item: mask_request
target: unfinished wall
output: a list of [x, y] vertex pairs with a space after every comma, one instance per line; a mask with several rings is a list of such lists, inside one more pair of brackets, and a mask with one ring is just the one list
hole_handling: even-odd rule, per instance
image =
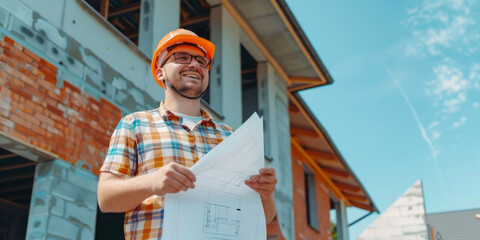
[[293, 148], [292, 165], [293, 191], [293, 204], [295, 223], [295, 238], [293, 239], [304, 240], [311, 239], [326, 240], [330, 239], [331, 234], [330, 225], [330, 218], [329, 214], [330, 208], [330, 198], [328, 189], [325, 182], [321, 178], [320, 176], [316, 176], [316, 194], [318, 223], [319, 227], [318, 231], [309, 226], [308, 222], [307, 211], [305, 183], [304, 170], [302, 156], [296, 149]]
[[240, 38], [240, 27], [231, 14], [223, 6], [219, 5], [211, 9], [211, 41], [216, 44], [215, 56], [210, 73], [210, 104], [213, 109], [225, 117], [224, 122], [235, 129], [239, 127], [242, 123], [241, 67]]
[[77, 239], [81, 240], [94, 239], [97, 205], [96, 194], [97, 176], [89, 171], [70, 164], [62, 160], [56, 160], [38, 164], [36, 169], [35, 178], [30, 209], [26, 239]]
[[60, 0], [50, 1], [48, 5], [44, 1], [26, 0], [5, 0], [0, 2], [0, 32], [7, 35], [13, 39], [21, 42], [31, 51], [54, 65], [58, 68], [58, 75], [79, 89], [96, 99], [103, 98], [116, 105], [125, 113], [141, 110], [156, 108], [163, 97], [163, 91], [155, 82], [151, 74], [149, 57], [145, 56], [138, 48], [121, 35], [82, 0]]
[[58, 68], [7, 36], [3, 36], [4, 41], [0, 39], [0, 131], [18, 139], [56, 154], [62, 159], [97, 173], [107, 150], [110, 136], [121, 116], [121, 110], [104, 99], [95, 99], [63, 79], [58, 73]]
[[275, 201], [277, 209], [278, 221], [283, 237], [290, 239], [294, 239], [294, 233], [296, 230], [294, 227], [292, 197], [292, 174], [291, 170], [290, 135], [289, 131], [290, 125], [288, 110], [288, 103], [286, 85], [284, 81], [280, 78], [271, 65], [267, 62], [259, 62], [257, 66], [257, 73], [259, 96], [259, 109], [264, 118], [265, 155], [273, 161], [266, 162], [266, 166], [275, 167], [278, 180], [275, 193]]
[[[43, 162], [37, 166], [27, 231], [27, 239], [93, 239], [95, 230], [97, 175], [106, 153], [110, 137], [122, 114], [122, 110], [115, 105], [127, 101], [123, 108], [124, 114], [145, 107], [148, 96], [144, 94], [112, 67], [74, 39], [55, 27], [50, 21], [59, 22], [55, 20], [56, 11], [49, 15], [47, 20], [18, 1], [0, 1], [0, 131], [12, 137], [55, 154], [61, 159], [50, 162]], [[52, 8], [68, 5], [66, 2]]]

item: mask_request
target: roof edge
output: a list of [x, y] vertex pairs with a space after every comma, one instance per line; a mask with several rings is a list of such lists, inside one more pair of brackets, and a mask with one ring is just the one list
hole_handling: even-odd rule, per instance
[[325, 128], [324, 128], [318, 120], [313, 114], [310, 109], [300, 96], [295, 92], [294, 92], [290, 94], [292, 94], [311, 119], [322, 133], [330, 146], [334, 153], [345, 167], [345, 168], [351, 176], [355, 182], [356, 181], [359, 184], [361, 189], [367, 196], [369, 201], [370, 201], [372, 209], [372, 212], [376, 212], [379, 213], [379, 211], [367, 190], [363, 187], [363, 185], [350, 168], [343, 157], [339, 151], [336, 147]]
[[306, 48], [310, 55], [313, 59], [324, 75], [326, 80], [326, 84], [330, 84], [333, 83], [333, 79], [313, 47], [308, 39], [308, 38], [303, 31], [300, 25], [293, 14], [285, 1], [286, 0], [271, 0], [277, 2], [284, 14], [294, 29], [296, 34], [299, 38], [304, 46]]

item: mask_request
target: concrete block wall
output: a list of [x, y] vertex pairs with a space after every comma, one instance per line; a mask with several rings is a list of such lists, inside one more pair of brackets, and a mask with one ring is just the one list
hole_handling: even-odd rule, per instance
[[257, 73], [259, 96], [259, 109], [263, 116], [265, 121], [264, 126], [265, 154], [273, 160], [265, 164], [275, 168], [278, 181], [275, 193], [275, 201], [277, 209], [278, 222], [282, 233], [271, 233], [277, 235], [281, 235], [288, 239], [294, 239], [294, 234], [296, 230], [294, 227], [294, 216], [293, 207], [291, 155], [290, 148], [290, 126], [288, 110], [288, 103], [287, 88], [285, 83], [279, 76], [268, 62], [259, 62], [257, 68]]
[[[156, 108], [163, 97], [163, 90], [156, 84], [151, 75], [149, 57], [122, 37], [82, 0], [52, 0], [46, 5], [44, 1], [32, 0], [1, 0], [0, 5], [0, 34], [2, 50], [0, 56], [0, 131], [56, 154], [63, 160], [97, 174], [108, 145], [108, 140], [121, 115], [140, 110]], [[270, 129], [266, 135], [268, 152], [274, 160], [270, 165], [277, 169], [280, 181], [276, 193], [279, 222], [283, 235], [288, 239], [294, 239], [294, 229], [292, 197], [292, 183], [289, 136], [288, 105], [286, 86], [270, 65], [264, 85], [262, 110]], [[221, 89], [221, 99], [213, 100], [212, 107], [224, 115], [227, 124], [238, 127], [241, 123], [240, 60], [240, 33], [238, 25], [222, 6], [218, 6], [212, 14], [225, 23], [214, 22], [212, 40], [218, 39], [218, 61], [222, 66], [212, 67], [212, 82], [217, 79], [217, 88], [212, 87], [212, 93]], [[49, 200], [46, 206], [50, 215], [39, 215], [47, 224], [37, 227], [46, 231], [49, 221], [53, 225], [61, 216], [61, 209], [73, 209], [73, 205], [58, 199], [54, 203]], [[68, 218], [68, 227], [73, 232], [77, 231], [77, 218]], [[75, 174], [67, 174], [68, 178], [75, 178]], [[62, 182], [54, 186], [64, 186]], [[231, 63], [232, 59], [238, 64]]]
[[4, 35], [0, 41], [0, 131], [28, 143], [58, 155], [62, 159], [97, 173], [106, 154], [110, 137], [121, 116], [121, 110], [103, 98], [95, 99], [63, 79], [58, 73], [58, 68], [8, 36]]
[[221, 5], [217, 5], [211, 9], [211, 41], [216, 44], [215, 56], [210, 73], [210, 104], [213, 109], [224, 116], [224, 122], [235, 129], [239, 127], [242, 123], [242, 107], [241, 64], [240, 41], [240, 27], [231, 14], [227, 11], [225, 7]]
[[0, 2], [0, 32], [19, 42], [37, 55], [46, 60], [58, 68], [58, 76], [76, 87], [96, 99], [104, 98], [120, 108], [124, 114], [140, 110], [156, 108], [163, 97], [163, 92], [153, 79], [150, 70], [150, 58], [143, 54], [138, 48], [123, 37], [83, 1], [79, 0], [68, 1], [64, 0], [49, 1], [47, 5], [45, 1], [27, 0], [5, 0]]
[[97, 206], [96, 195], [96, 188], [98, 177], [93, 173], [78, 166], [76, 166], [62, 160], [55, 160], [38, 164], [36, 168], [34, 185], [32, 192], [32, 199], [30, 208], [26, 239], [94, 239]]
[[370, 226], [361, 233], [357, 239], [361, 240], [384, 239], [429, 239], [428, 231], [425, 212], [423, 189], [421, 181], [419, 180], [381, 214]]

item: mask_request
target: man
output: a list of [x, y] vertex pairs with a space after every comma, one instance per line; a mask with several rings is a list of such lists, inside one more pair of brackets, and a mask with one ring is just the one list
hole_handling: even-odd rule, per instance
[[[214, 54], [215, 46], [209, 41], [199, 37], [193, 32], [183, 29], [178, 29], [167, 34], [159, 43], [152, 60], [152, 73], [157, 82], [165, 91], [165, 99], [158, 109], [133, 113], [122, 118], [111, 138], [109, 150], [101, 170], [98, 187], [98, 196], [99, 206], [102, 212], [126, 212], [124, 230], [126, 239], [161, 239], [163, 220], [164, 194], [175, 193], [195, 187], [195, 175], [188, 169], [198, 161], [214, 147], [233, 132], [229, 126], [213, 121], [208, 112], [200, 108], [200, 98], [207, 89], [209, 82], [209, 71]], [[273, 219], [276, 213], [273, 195], [277, 181], [274, 168], [263, 168], [244, 183], [260, 194], [264, 208], [267, 223]]]

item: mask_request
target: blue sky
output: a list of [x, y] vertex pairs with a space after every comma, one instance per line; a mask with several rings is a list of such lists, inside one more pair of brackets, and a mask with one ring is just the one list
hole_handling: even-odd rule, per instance
[[[334, 80], [334, 84], [304, 91], [300, 94], [326, 129], [343, 156], [369, 193], [382, 213], [418, 179], [422, 179], [427, 213], [476, 208], [480, 208], [480, 26], [480, 1], [471, 0], [387, 1], [381, 0], [345, 1], [307, 0], [286, 0], [291, 9]], [[379, 216], [375, 214], [350, 227], [350, 238], [354, 239]], [[351, 208], [348, 212], [350, 223], [365, 213]]]

